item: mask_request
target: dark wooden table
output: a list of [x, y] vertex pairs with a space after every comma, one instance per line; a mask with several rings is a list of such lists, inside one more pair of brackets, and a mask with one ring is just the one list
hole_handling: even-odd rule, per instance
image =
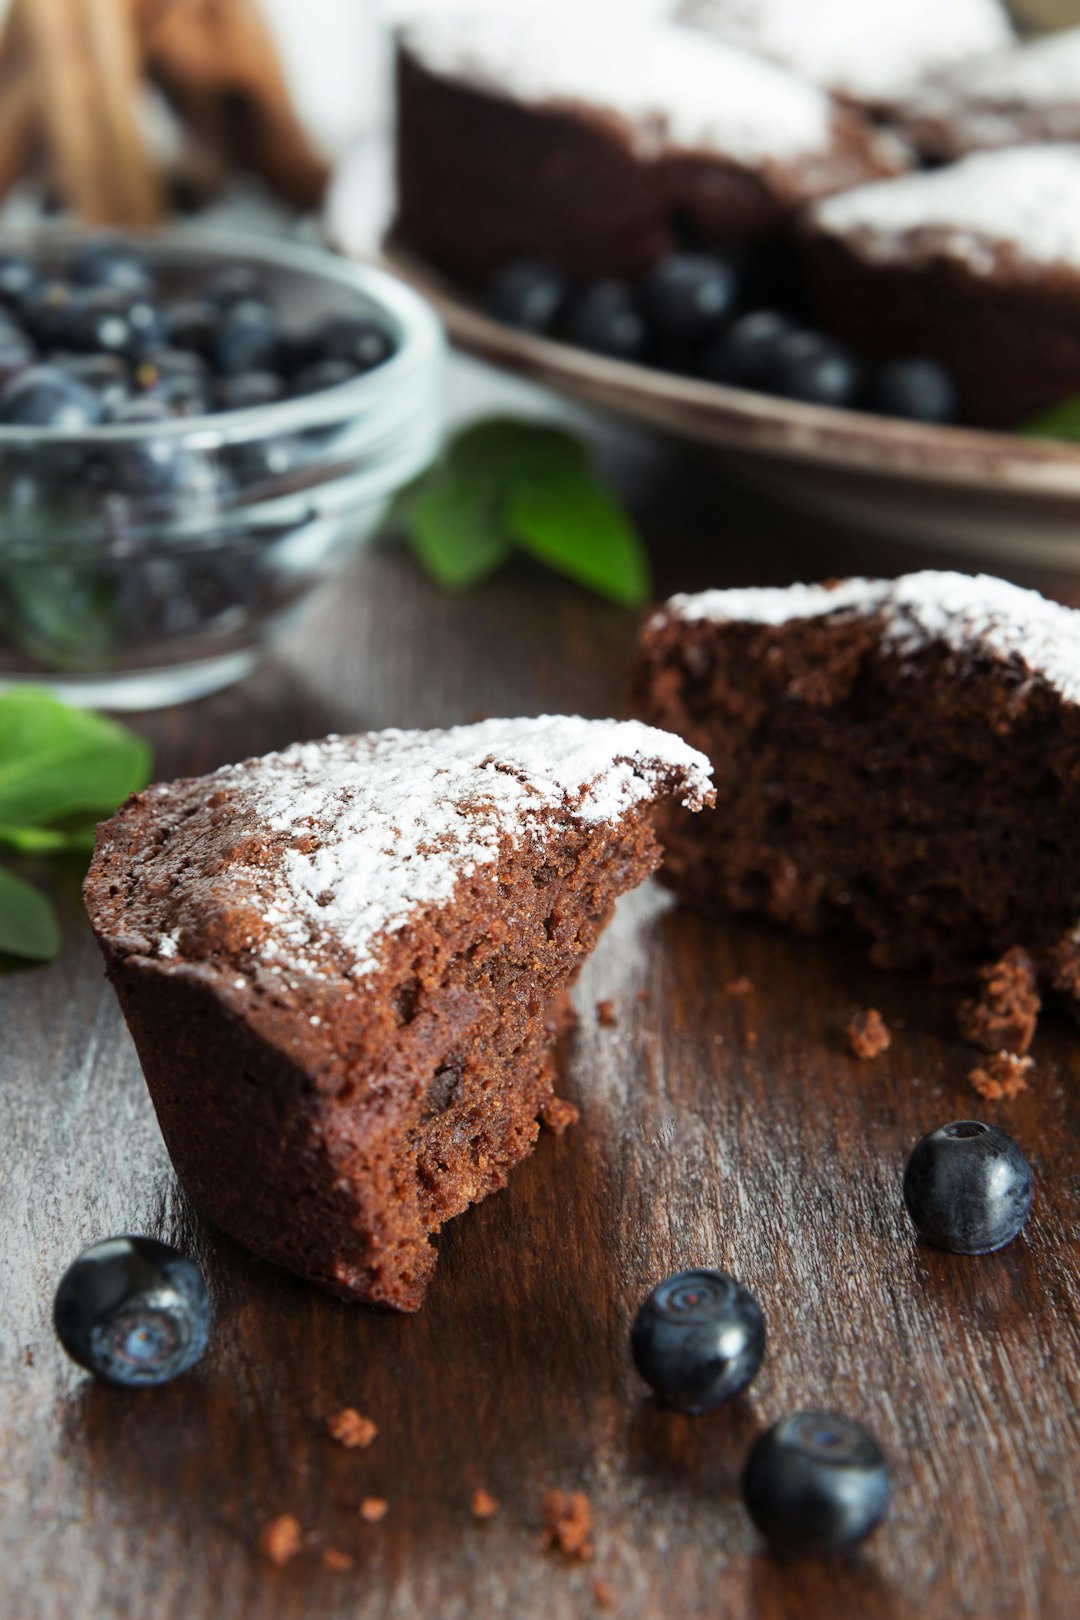
[[[882, 1620], [886, 1617], [1071, 1620], [1080, 1612], [1080, 1263], [1080, 1036], [1063, 1025], [1040, 1032], [1033, 1090], [1012, 1104], [981, 1104], [966, 1085], [969, 1056], [952, 1034], [950, 998], [920, 980], [875, 974], [852, 948], [684, 914], [652, 885], [624, 903], [579, 986], [580, 1027], [565, 1046], [563, 1091], [582, 1107], [581, 1123], [560, 1140], [547, 1136], [505, 1191], [448, 1227], [427, 1305], [414, 1319], [343, 1306], [247, 1255], [194, 1217], [170, 1170], [131, 1047], [68, 875], [55, 878], [66, 918], [65, 954], [55, 967], [0, 975], [0, 1347], [0, 1614], [7, 1620], [274, 1620], [278, 1617], [433, 1620], [588, 1616], [598, 1610], [593, 1580], [610, 1582], [618, 1616]], [[628, 617], [536, 572], [512, 572], [462, 600], [439, 596], [399, 553], [368, 552], [260, 674], [232, 693], [144, 721], [166, 777], [336, 729], [454, 722], [490, 712], [618, 711], [635, 628]], [[64, 1359], [51, 1334], [51, 1295], [60, 1272], [84, 1243], [121, 1231], [157, 1233], [199, 1257], [218, 1313], [213, 1349], [195, 1373], [160, 1391], [128, 1393], [95, 1385]], [[608, 466], [634, 500], [655, 548], [661, 588], [900, 566], [904, 560], [748, 504], [701, 457], [615, 430], [602, 439]], [[849, 1560], [784, 1567], [764, 1552], [741, 1509], [737, 1479], [753, 1434], [785, 1409], [830, 1406], [865, 1421], [894, 1461], [896, 1496], [887, 1523]], [[767, 1314], [770, 1347], [761, 1376], [734, 1408], [693, 1420], [657, 1408], [633, 1374], [626, 1335], [637, 1301], [669, 1269], [702, 1262], [730, 1268], [755, 1289]], [[1037, 1176], [1037, 1207], [1022, 1237], [998, 1256], [962, 1260], [916, 1244], [898, 1198], [903, 1156], [925, 1129], [971, 1111], [1006, 1125], [1029, 1151]], [[596, 1516], [596, 1560], [574, 1566], [539, 1547], [539, 1498], [547, 1485], [588, 1491]], [[867, 1065], [846, 1055], [835, 1025], [852, 1003], [878, 1006], [895, 1032], [891, 1052]], [[300, 1518], [310, 1546], [286, 1568], [273, 1568], [257, 1550], [262, 1526], [285, 1511]], [[380, 1434], [367, 1451], [346, 1451], [324, 1434], [325, 1417], [348, 1403], [374, 1418]], [[473, 1523], [469, 1496], [482, 1485], [502, 1503], [493, 1522]], [[364, 1523], [357, 1506], [368, 1495], [390, 1504], [381, 1524]], [[352, 1556], [348, 1571], [323, 1567], [328, 1545]], [[613, 1000], [615, 1027], [597, 1021], [598, 1000]], [[724, 987], [742, 974], [754, 988], [740, 997]]]

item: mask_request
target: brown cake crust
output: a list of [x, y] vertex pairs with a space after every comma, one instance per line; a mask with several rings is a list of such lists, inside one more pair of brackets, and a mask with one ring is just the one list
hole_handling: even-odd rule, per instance
[[578, 113], [528, 106], [428, 71], [402, 44], [397, 57], [397, 238], [437, 265], [470, 283], [481, 283], [512, 258], [539, 254], [581, 279], [637, 274], [674, 246], [680, 220], [712, 238], [736, 241], [768, 235], [787, 223], [801, 204], [866, 180], [902, 171], [907, 165], [899, 146], [892, 150], [856, 113], [834, 109], [830, 150], [786, 163], [750, 165], [733, 157], [691, 152], [646, 161], [635, 154], [622, 121], [584, 108]]
[[[274, 911], [257, 882], [307, 843], [320, 848], [318, 829], [300, 838], [241, 797], [245, 767], [235, 767], [226, 786], [205, 778], [148, 789], [103, 826], [85, 889], [88, 910], [135, 1043], [173, 1164], [198, 1210], [253, 1250], [346, 1298], [417, 1309], [437, 1256], [429, 1238], [451, 1217], [504, 1184], [509, 1170], [534, 1146], [542, 1117], [569, 1123], [554, 1105], [553, 1040], [566, 1021], [565, 993], [605, 924], [616, 896], [643, 880], [660, 862], [649, 794], [612, 819], [597, 820], [546, 807], [527, 836], [499, 835], [497, 858], [461, 872], [447, 900], [419, 907], [379, 938], [376, 962], [358, 978], [332, 936], [321, 934], [292, 957], [278, 953]], [[680, 790], [687, 773], [658, 763], [649, 767], [656, 794]]]
[[[665, 878], [689, 900], [758, 913], [805, 933], [842, 929], [862, 935], [879, 966], [968, 971], [1022, 945], [1005, 963], [1026, 975], [1029, 952], [1036, 976], [1080, 1008], [1079, 978], [1072, 972], [1080, 892], [1080, 708], [1019, 657], [998, 657], [983, 644], [960, 652], [938, 640], [900, 649], [886, 639], [884, 614], [838, 613], [774, 623], [718, 621], [660, 612], [644, 628], [632, 697], [634, 713], [675, 730], [710, 755], [716, 776], [717, 812], [694, 825], [677, 811], [664, 812], [659, 827], [667, 849]], [[1026, 980], [1018, 1013], [1016, 975], [998, 966], [987, 974], [1006, 1001], [997, 1045], [1029, 1041], [1037, 994]]]
[[976, 272], [950, 258], [915, 257], [907, 264], [872, 263], [851, 244], [828, 237], [810, 223], [803, 233], [803, 253], [812, 308], [819, 325], [873, 362], [929, 354], [946, 366], [957, 382], [960, 418], [973, 425], [1010, 427], [1080, 391], [1080, 276], [1067, 268], [1021, 271], [1002, 250], [993, 275]]

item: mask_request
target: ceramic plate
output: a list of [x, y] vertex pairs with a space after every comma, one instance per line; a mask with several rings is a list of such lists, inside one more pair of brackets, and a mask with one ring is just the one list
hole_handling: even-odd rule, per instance
[[[563, 343], [526, 334], [498, 323], [443, 277], [400, 247], [390, 236], [381, 249], [384, 264], [429, 299], [443, 319], [453, 342], [464, 351], [582, 402], [715, 447], [742, 475], [777, 499], [871, 533], [965, 555], [978, 562], [1075, 571], [1080, 564], [1080, 447], [973, 429], [931, 427], [785, 401], [603, 358]], [[355, 237], [343, 215], [349, 188], [338, 187], [332, 197], [326, 226], [332, 241], [347, 250]]]

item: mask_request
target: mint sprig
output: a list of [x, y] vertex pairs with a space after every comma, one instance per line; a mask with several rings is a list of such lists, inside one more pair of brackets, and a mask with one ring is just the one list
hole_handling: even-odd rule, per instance
[[[147, 744], [124, 727], [100, 715], [67, 707], [46, 691], [27, 687], [0, 694], [0, 847], [15, 856], [38, 858], [59, 855], [87, 855], [92, 848], [94, 825], [149, 779], [152, 758]], [[52, 906], [42, 893], [11, 871], [0, 866], [0, 953], [41, 961], [52, 960], [59, 952], [60, 932]]]
[[514, 552], [523, 552], [608, 600], [631, 609], [650, 599], [649, 565], [641, 540], [627, 514], [593, 471], [584, 445], [573, 434], [547, 424], [487, 417], [456, 434], [437, 463], [399, 496], [386, 523], [387, 530], [403, 532], [422, 565], [439, 584], [454, 591], [469, 588], [493, 574]]
[[1030, 419], [1019, 427], [1018, 431], [1022, 436], [1070, 441], [1080, 440], [1080, 396], [1073, 396]]

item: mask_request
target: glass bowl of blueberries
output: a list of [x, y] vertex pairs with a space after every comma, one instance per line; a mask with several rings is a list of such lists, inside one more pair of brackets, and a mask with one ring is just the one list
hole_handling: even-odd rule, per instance
[[121, 709], [149, 708], [197, 697], [247, 675], [272, 634], [377, 528], [394, 493], [425, 467], [438, 449], [443, 336], [424, 300], [384, 272], [294, 244], [177, 231], [110, 239], [79, 229], [52, 229], [0, 242], [0, 686], [26, 681], [47, 684], [70, 701]]

